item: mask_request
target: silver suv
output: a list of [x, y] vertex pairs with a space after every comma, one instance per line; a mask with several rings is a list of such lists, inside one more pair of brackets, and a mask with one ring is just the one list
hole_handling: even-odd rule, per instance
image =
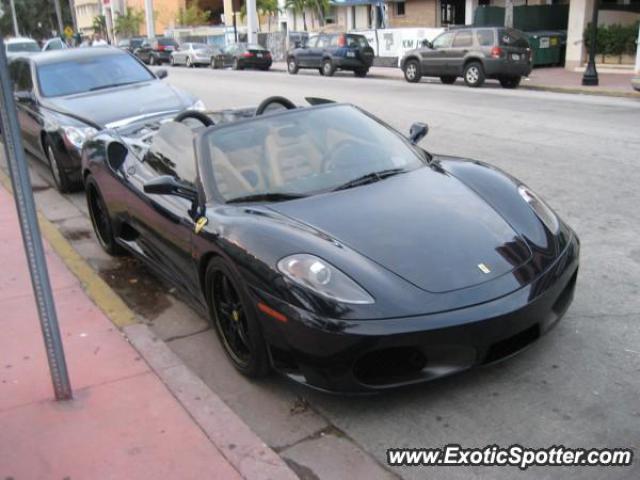
[[453, 84], [458, 77], [462, 76], [466, 84], [471, 87], [481, 87], [487, 78], [498, 79], [503, 88], [516, 88], [519, 84], [522, 76], [527, 76], [532, 68], [532, 54], [528, 40], [523, 33], [515, 29], [480, 27], [478, 28], [464, 28], [446, 31], [437, 37], [432, 42], [424, 41], [423, 47], [407, 52], [401, 61], [400, 65], [408, 82], [414, 83], [419, 81], [422, 76], [440, 77], [442, 83]]

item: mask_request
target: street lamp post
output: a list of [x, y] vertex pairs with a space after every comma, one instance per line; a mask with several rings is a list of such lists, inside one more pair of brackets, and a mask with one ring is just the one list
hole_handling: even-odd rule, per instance
[[587, 86], [598, 86], [599, 80], [595, 62], [597, 36], [598, 16], [598, 0], [594, 0], [593, 12], [591, 26], [589, 52], [589, 60], [582, 79], [582, 85]]
[[14, 34], [15, 38], [20, 36], [19, 31], [16, 12], [14, 0], [10, 0], [10, 4], [12, 15]]

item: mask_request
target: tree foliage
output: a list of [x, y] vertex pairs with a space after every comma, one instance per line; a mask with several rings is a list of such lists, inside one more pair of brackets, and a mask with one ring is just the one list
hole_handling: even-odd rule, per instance
[[93, 18], [92, 25], [95, 34], [99, 34], [103, 37], [106, 37], [107, 33], [107, 29], [106, 18], [104, 15], [98, 15]]
[[114, 29], [116, 34], [123, 37], [131, 37], [139, 35], [141, 24], [144, 22], [145, 16], [144, 12], [127, 6], [125, 13], [116, 17]]
[[176, 23], [180, 26], [192, 26], [205, 25], [209, 23], [210, 11], [205, 11], [201, 9], [197, 0], [193, 0], [187, 9], [180, 8], [176, 17]]
[[[31, 37], [35, 39], [47, 39], [52, 37], [54, 31], [58, 33], [58, 24], [53, 2], [49, 0], [15, 0], [15, 5], [20, 35]], [[13, 36], [13, 30], [12, 17], [9, 2], [1, 0], [3, 3], [5, 14], [0, 20], [0, 33], [4, 36]], [[64, 26], [73, 25], [71, 14], [69, 8], [69, 2], [61, 1], [62, 19]]]

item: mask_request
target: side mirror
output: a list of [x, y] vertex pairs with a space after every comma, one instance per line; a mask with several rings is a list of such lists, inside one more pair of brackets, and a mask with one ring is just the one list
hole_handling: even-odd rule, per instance
[[143, 188], [145, 193], [154, 194], [173, 195], [184, 198], [193, 202], [197, 200], [198, 196], [197, 191], [192, 186], [178, 180], [172, 176], [168, 175], [163, 175], [149, 181], [144, 184]]
[[14, 96], [17, 102], [22, 103], [31, 103], [29, 104], [35, 103], [35, 97], [32, 91], [18, 91], [14, 93]]
[[167, 77], [168, 75], [168, 71], [165, 69], [160, 69], [155, 72], [157, 78], [159, 79], [163, 79]]
[[415, 123], [410, 127], [409, 138], [410, 142], [415, 145], [419, 143], [428, 133], [429, 128], [427, 124], [423, 123]]
[[426, 39], [421, 42], [422, 47], [427, 47], [425, 48], [433, 49], [433, 44], [428, 40]]

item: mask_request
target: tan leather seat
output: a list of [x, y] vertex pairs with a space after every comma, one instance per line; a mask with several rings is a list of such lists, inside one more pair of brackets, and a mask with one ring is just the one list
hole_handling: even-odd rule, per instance
[[308, 133], [296, 126], [292, 125], [272, 129], [265, 139], [265, 151], [270, 183], [272, 187], [278, 187], [290, 181], [315, 173], [319, 173], [322, 169], [323, 157], [321, 150], [315, 145], [314, 141]]
[[243, 196], [253, 193], [255, 190], [244, 177], [230, 162], [224, 152], [215, 146], [211, 145], [211, 151], [213, 158], [215, 180], [218, 190], [222, 196], [228, 199], [239, 196]]

